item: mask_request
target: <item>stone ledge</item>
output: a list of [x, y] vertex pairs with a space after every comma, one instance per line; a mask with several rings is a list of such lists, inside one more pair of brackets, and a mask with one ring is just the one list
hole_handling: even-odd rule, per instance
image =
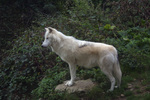
[[86, 79], [88, 80], [81, 80], [75, 81], [74, 85], [69, 87], [70, 86], [66, 86], [65, 83], [68, 81], [66, 81], [62, 84], [57, 85], [55, 89], [55, 91], [65, 91], [69, 93], [80, 92], [86, 92], [90, 90], [95, 86], [96, 86], [96, 83], [92, 82], [92, 80], [90, 79]]

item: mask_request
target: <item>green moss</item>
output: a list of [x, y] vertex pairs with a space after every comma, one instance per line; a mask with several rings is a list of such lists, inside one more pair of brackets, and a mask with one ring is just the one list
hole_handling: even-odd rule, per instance
[[125, 96], [129, 96], [133, 95], [133, 92], [131, 91], [125, 91], [124, 94]]

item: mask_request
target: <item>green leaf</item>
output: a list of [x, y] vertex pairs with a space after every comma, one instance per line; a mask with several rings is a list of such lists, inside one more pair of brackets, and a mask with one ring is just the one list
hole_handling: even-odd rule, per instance
[[114, 25], [109, 28], [112, 30], [116, 27], [116, 25], [115, 27]]
[[117, 26], [112, 25], [112, 27], [110, 24], [106, 24], [104, 27], [105, 30], [112, 30]]
[[110, 24], [106, 24], [104, 27], [105, 30], [109, 30], [111, 26]]
[[128, 41], [129, 41], [129, 38], [125, 37], [123, 37], [123, 40]]

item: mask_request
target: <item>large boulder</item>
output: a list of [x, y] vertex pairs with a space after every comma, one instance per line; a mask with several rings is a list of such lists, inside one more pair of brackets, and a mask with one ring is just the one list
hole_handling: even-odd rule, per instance
[[81, 92], [86, 92], [90, 90], [95, 86], [96, 86], [96, 83], [92, 82], [92, 80], [90, 79], [86, 79], [88, 80], [81, 80], [75, 81], [75, 82], [73, 86], [69, 86], [71, 87], [65, 85], [66, 81], [62, 84], [59, 84], [57, 87], [56, 85], [55, 91], [67, 91], [68, 93]]

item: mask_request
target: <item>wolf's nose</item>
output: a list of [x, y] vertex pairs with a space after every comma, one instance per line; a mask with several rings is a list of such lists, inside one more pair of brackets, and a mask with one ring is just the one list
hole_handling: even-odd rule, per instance
[[45, 46], [41, 45], [42, 48]]

